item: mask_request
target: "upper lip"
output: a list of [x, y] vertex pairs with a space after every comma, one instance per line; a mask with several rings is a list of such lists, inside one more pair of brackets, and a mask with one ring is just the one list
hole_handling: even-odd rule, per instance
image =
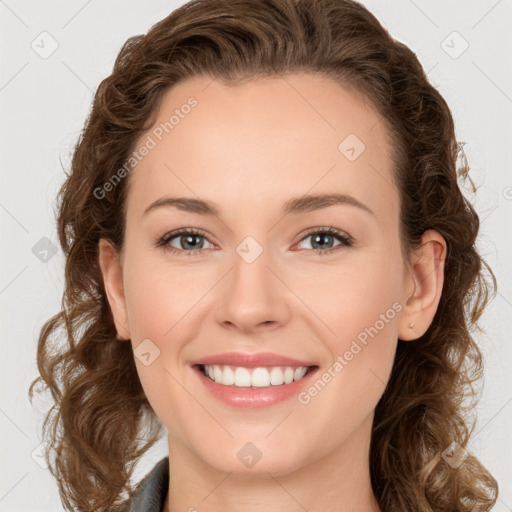
[[252, 353], [231, 352], [208, 356], [190, 362], [191, 365], [226, 365], [246, 367], [250, 368], [259, 367], [286, 366], [297, 367], [317, 366], [313, 362], [303, 361], [273, 353]]

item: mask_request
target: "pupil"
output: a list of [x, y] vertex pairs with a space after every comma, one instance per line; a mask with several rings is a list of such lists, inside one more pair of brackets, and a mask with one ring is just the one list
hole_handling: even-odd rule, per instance
[[[183, 237], [181, 237], [185, 239], [185, 243], [184, 246], [188, 245], [187, 244], [191, 246], [192, 248], [200, 246], [201, 248], [202, 244], [200, 243], [194, 243], [193, 241], [198, 238], [198, 235], [187, 235]], [[192, 240], [192, 242], [189, 241]]]
[[[323, 239], [328, 238], [326, 239], [332, 238], [331, 235], [319, 234], [314, 237], [313, 238], [313, 246], [314, 248], [320, 238], [320, 242]], [[320, 248], [322, 248], [321, 246]]]

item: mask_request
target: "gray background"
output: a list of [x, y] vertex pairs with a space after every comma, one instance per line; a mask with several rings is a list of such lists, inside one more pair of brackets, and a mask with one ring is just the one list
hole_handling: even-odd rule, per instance
[[[55, 480], [41, 464], [40, 426], [48, 404], [36, 399], [32, 408], [27, 396], [28, 385], [37, 376], [36, 357], [37, 336], [42, 323], [59, 309], [63, 285], [63, 257], [57, 242], [53, 209], [56, 193], [63, 180], [73, 147], [88, 111], [94, 90], [109, 73], [122, 43], [131, 35], [143, 33], [184, 1], [153, 0], [150, 5], [141, 1], [51, 0], [47, 2], [0, 0], [0, 29], [2, 60], [0, 83], [1, 126], [2, 134], [0, 206], [1, 246], [0, 305], [2, 332], [0, 427], [1, 436], [0, 511], [63, 511]], [[486, 333], [475, 335], [486, 358], [485, 384], [477, 412], [478, 420], [470, 448], [499, 480], [501, 494], [494, 511], [512, 511], [512, 441], [509, 435], [512, 418], [512, 379], [510, 375], [512, 311], [511, 237], [512, 225], [512, 29], [512, 0], [428, 1], [397, 0], [384, 2], [363, 1], [397, 39], [407, 44], [418, 56], [434, 85], [441, 91], [453, 111], [458, 139], [464, 143], [473, 178], [480, 187], [473, 201], [482, 220], [479, 249], [495, 271], [499, 284], [498, 294], [480, 322]], [[134, 479], [139, 480], [167, 451], [167, 440], [163, 439], [138, 466]]]

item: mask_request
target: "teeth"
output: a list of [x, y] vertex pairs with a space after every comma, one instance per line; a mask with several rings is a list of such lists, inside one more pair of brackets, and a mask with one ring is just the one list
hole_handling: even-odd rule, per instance
[[217, 383], [229, 386], [233, 385], [239, 387], [257, 387], [259, 388], [287, 384], [302, 379], [307, 372], [307, 367], [300, 367], [296, 368], [288, 367], [273, 367], [269, 368], [259, 367], [250, 369], [243, 367], [232, 367], [225, 365], [204, 365], [204, 374], [209, 377]]

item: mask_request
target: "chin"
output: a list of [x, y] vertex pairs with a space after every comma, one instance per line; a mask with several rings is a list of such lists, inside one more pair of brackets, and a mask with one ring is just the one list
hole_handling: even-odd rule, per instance
[[268, 479], [269, 473], [274, 476], [286, 475], [293, 472], [308, 463], [304, 458], [306, 450], [298, 449], [297, 443], [290, 443], [287, 447], [281, 444], [277, 446], [263, 439], [259, 441], [245, 441], [241, 442], [233, 441], [223, 449], [218, 449], [214, 453], [210, 452], [201, 455], [201, 451], [198, 452], [204, 462], [219, 471], [229, 473], [234, 477], [242, 479], [259, 477]]

